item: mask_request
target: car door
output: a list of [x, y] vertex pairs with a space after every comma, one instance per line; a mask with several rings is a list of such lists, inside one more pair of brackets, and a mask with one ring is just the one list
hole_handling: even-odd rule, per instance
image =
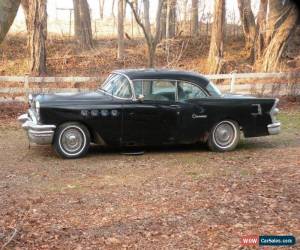
[[178, 105], [176, 102], [176, 81], [162, 80], [138, 80], [133, 82], [136, 96], [143, 95], [143, 100], [132, 101], [123, 106], [123, 133], [122, 140], [124, 145], [154, 145], [174, 143], [177, 137], [178, 111]]
[[205, 91], [195, 84], [183, 81], [178, 81], [178, 104], [180, 107], [180, 114], [179, 118], [178, 127], [179, 134], [178, 141], [182, 143], [192, 143], [200, 140], [203, 136], [208, 127], [207, 118], [208, 118], [207, 109], [205, 102], [207, 95]]

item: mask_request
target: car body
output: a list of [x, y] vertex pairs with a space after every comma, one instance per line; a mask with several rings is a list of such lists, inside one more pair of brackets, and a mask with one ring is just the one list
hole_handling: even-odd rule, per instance
[[229, 151], [234, 149], [238, 143], [241, 130], [245, 137], [254, 137], [278, 134], [280, 130], [280, 122], [276, 121], [278, 99], [270, 98], [258, 98], [250, 96], [234, 95], [222, 95], [213, 83], [198, 73], [183, 71], [155, 69], [132, 69], [113, 71], [102, 86], [95, 91], [86, 93], [70, 93], [40, 94], [30, 98], [30, 108], [27, 113], [18, 118], [27, 133], [30, 141], [39, 144], [52, 144], [58, 153], [64, 158], [76, 158], [84, 155], [88, 150], [89, 144], [93, 143], [105, 146], [132, 146], [155, 145], [188, 144], [200, 142], [207, 142], [210, 148], [215, 151]]

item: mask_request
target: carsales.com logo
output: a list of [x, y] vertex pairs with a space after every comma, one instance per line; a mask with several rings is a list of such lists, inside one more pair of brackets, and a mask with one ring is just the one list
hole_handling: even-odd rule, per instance
[[285, 236], [265, 236], [267, 235], [261, 236], [254, 235], [250, 235], [248, 236], [243, 236], [241, 239], [241, 245], [244, 246], [258, 246], [256, 245], [263, 246], [291, 246], [296, 244], [296, 240], [294, 236], [289, 236], [291, 235]]

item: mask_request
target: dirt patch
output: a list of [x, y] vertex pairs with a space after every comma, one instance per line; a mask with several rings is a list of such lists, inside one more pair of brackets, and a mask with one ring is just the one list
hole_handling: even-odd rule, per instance
[[193, 146], [147, 149], [143, 156], [125, 156], [119, 151], [106, 150], [98, 147], [93, 147], [86, 158], [75, 160], [62, 160], [55, 155], [50, 147], [29, 147], [24, 133], [14, 121], [0, 127], [0, 247], [17, 231], [8, 247], [26, 249], [114, 249], [118, 248], [161, 249], [240, 249], [240, 236], [269, 234], [273, 235], [288, 234], [300, 237], [299, 224], [300, 197], [298, 191], [300, 187], [299, 157], [300, 153], [300, 111], [294, 108], [282, 111], [280, 118], [283, 122], [283, 133], [278, 136], [242, 140], [236, 151], [224, 154], [210, 153], [205, 147]]

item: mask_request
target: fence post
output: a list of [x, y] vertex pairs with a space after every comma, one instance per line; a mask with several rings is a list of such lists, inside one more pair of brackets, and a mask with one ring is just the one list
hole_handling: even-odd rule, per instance
[[236, 74], [236, 71], [232, 71], [234, 72], [231, 72], [232, 77], [230, 85], [230, 92], [233, 93], [235, 89]]
[[24, 80], [24, 89], [25, 97], [25, 101], [28, 101], [29, 91], [29, 75], [25, 75]]

